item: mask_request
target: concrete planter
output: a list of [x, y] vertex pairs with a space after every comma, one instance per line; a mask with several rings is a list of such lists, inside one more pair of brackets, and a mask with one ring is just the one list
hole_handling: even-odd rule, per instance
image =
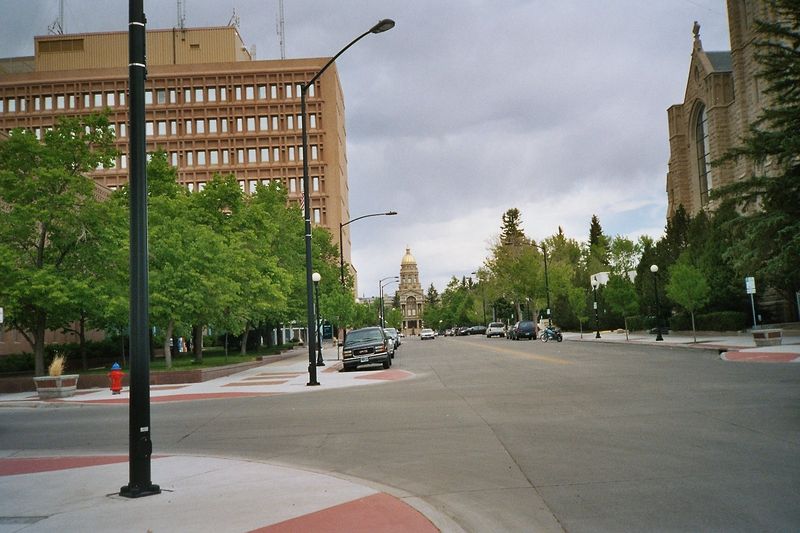
[[46, 376], [33, 377], [35, 385], [40, 399], [48, 399], [68, 397], [73, 396], [77, 387], [79, 375], [75, 374], [74, 375]]
[[759, 330], [752, 330], [753, 338], [756, 346], [774, 346], [782, 344], [782, 329], [761, 329]]

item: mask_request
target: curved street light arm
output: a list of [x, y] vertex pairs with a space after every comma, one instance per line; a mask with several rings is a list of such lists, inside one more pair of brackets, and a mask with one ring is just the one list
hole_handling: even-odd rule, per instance
[[[370, 33], [378, 33], [389, 30], [394, 26], [394, 22], [389, 19], [384, 19], [365, 32], [354, 39], [330, 59], [308, 82], [301, 85], [301, 123], [303, 154], [303, 190], [305, 230], [306, 293], [307, 319], [308, 328], [315, 323], [314, 296], [312, 274], [311, 215], [309, 188], [308, 140], [306, 102], [308, 87], [316, 81], [332, 63], [354, 44]], [[318, 385], [315, 358], [316, 340], [313, 335], [309, 335], [308, 343], [309, 357], [309, 381], [307, 385], [311, 386]]]

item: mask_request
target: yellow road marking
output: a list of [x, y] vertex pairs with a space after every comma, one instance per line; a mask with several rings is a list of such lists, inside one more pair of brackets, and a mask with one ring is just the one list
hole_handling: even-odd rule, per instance
[[[491, 345], [486, 345], [487, 349], [502, 353], [504, 353], [527, 359], [537, 360], [554, 364], [569, 365], [574, 364], [573, 361], [552, 357], [540, 355], [524, 353], [508, 348], [503, 348]], [[462, 343], [474, 345], [473, 343], [468, 343], [460, 339], [452, 339]], [[531, 343], [536, 341], [527, 341]]]

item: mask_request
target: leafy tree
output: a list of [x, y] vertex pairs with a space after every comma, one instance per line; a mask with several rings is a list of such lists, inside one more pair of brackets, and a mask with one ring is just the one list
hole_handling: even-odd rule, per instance
[[612, 312], [622, 317], [625, 323], [626, 335], [628, 330], [627, 323], [627, 318], [638, 313], [639, 308], [639, 304], [635, 287], [628, 277], [615, 274], [612, 274], [604, 290], [605, 302]]
[[722, 162], [743, 158], [754, 162], [755, 172], [752, 177], [719, 190], [716, 195], [723, 203], [736, 206], [740, 214], [726, 223], [735, 237], [725, 255], [740, 275], [753, 274], [780, 292], [790, 302], [800, 286], [800, 170], [800, 67], [800, 4], [795, 0], [772, 0], [771, 7], [775, 16], [772, 21], [757, 21], [756, 59], [760, 67], [759, 77], [765, 84], [768, 101], [757, 120], [752, 124], [742, 145], [729, 152]]
[[637, 265], [641, 254], [641, 248], [639, 244], [621, 235], [618, 235], [611, 240], [610, 246], [609, 261], [611, 268], [611, 272], [621, 276], [626, 276], [628, 272], [633, 271]]
[[682, 260], [673, 265], [669, 272], [669, 279], [666, 286], [666, 293], [673, 301], [691, 313], [692, 327], [695, 342], [696, 342], [695, 311], [703, 307], [708, 301], [710, 288], [702, 271], [685, 260]]
[[62, 119], [51, 130], [47, 130], [41, 143], [30, 130], [12, 129], [8, 139], [0, 142], [0, 202], [3, 212], [3, 222], [0, 226], [0, 297], [4, 303], [8, 324], [21, 332], [34, 348], [35, 375], [44, 374], [44, 339], [46, 330], [58, 328], [80, 318], [75, 309], [82, 308], [77, 296], [89, 290], [88, 283], [76, 270], [82, 262], [72, 259], [86, 243], [100, 238], [103, 221], [98, 219], [94, 182], [86, 175], [100, 165], [110, 165], [114, 155], [113, 136], [104, 115]]

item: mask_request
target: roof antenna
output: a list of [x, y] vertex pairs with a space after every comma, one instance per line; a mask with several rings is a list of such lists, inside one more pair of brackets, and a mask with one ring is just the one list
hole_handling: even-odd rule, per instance
[[237, 28], [238, 31], [240, 24], [240, 17], [237, 15], [235, 7], [233, 10], [232, 16], [228, 22], [227, 26], [231, 26]]
[[64, 0], [59, 0], [59, 15], [57, 19], [47, 27], [50, 34], [64, 35]]
[[186, 0], [177, 0], [177, 12], [178, 28], [182, 30], [186, 29], [185, 28], [186, 14]]
[[277, 32], [279, 40], [280, 49], [280, 53], [281, 59], [286, 59], [285, 47], [284, 8], [284, 4], [283, 0], [278, 0], [278, 9]]

